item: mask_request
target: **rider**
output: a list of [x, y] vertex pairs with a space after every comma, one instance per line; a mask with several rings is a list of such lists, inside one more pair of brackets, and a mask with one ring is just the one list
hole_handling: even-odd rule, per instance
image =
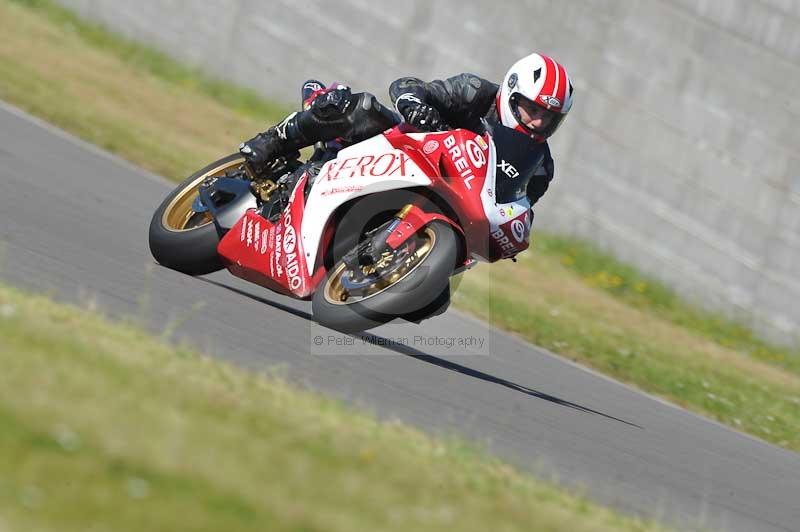
[[[559, 63], [544, 55], [533, 53], [514, 63], [505, 75], [501, 86], [467, 72], [444, 80], [435, 80], [429, 83], [413, 77], [400, 78], [390, 85], [390, 96], [397, 110], [406, 122], [421, 131], [435, 131], [450, 126], [480, 131], [482, 118], [522, 132], [545, 147], [544, 162], [531, 179], [527, 191], [532, 206], [545, 192], [554, 175], [554, 164], [546, 141], [557, 129], [569, 111], [572, 103], [573, 88], [566, 70]], [[369, 93], [351, 93], [349, 88], [339, 85], [326, 89], [321, 86], [311, 93], [304, 111], [291, 114], [279, 124], [243, 143], [239, 150], [256, 173], [276, 158], [317, 142], [341, 138], [348, 143], [357, 142], [378, 134], [396, 124], [396, 118]]]

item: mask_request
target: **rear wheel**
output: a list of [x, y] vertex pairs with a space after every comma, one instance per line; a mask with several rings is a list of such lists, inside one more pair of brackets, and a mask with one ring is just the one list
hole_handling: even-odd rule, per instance
[[343, 260], [337, 261], [326, 280], [313, 296], [313, 314], [320, 324], [344, 332], [358, 332], [386, 323], [399, 316], [419, 314], [437, 301], [448, 286], [450, 276], [455, 269], [458, 252], [457, 238], [449, 223], [434, 221], [420, 231], [395, 251], [385, 253], [379, 264], [359, 267], [357, 271], [351, 270]]
[[207, 212], [195, 212], [193, 205], [198, 196], [199, 186], [209, 177], [221, 176], [243, 164], [244, 160], [240, 154], [234, 154], [213, 163], [193, 174], [176, 187], [164, 200], [155, 212], [152, 218], [149, 231], [149, 243], [152, 256], [163, 266], [191, 275], [202, 275], [219, 270], [223, 267], [217, 252], [219, 237], [211, 215]]

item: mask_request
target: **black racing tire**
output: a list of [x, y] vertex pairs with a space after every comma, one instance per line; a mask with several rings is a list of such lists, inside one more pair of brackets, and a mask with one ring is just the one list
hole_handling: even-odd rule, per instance
[[149, 244], [152, 255], [159, 264], [189, 275], [202, 275], [214, 272], [224, 268], [216, 249], [220, 239], [210, 215], [200, 215], [191, 211], [191, 204], [197, 196], [197, 189], [204, 179], [210, 176], [224, 174], [225, 170], [235, 168], [244, 162], [243, 157], [237, 153], [221, 159], [192, 174], [172, 191], [156, 210], [151, 220], [149, 231]]
[[426, 306], [414, 312], [400, 316], [405, 320], [418, 324], [425, 320], [429, 319], [442, 314], [448, 309], [451, 301], [451, 287], [448, 285], [433, 301]]
[[342, 261], [337, 262], [329, 275], [313, 295], [312, 308], [316, 321], [322, 325], [346, 333], [354, 333], [373, 328], [399, 317], [416, 315], [430, 308], [447, 288], [458, 259], [459, 251], [458, 238], [453, 229], [447, 222], [433, 221], [422, 230], [427, 235], [431, 246], [424, 258], [399, 280], [371, 296], [352, 302], [334, 302], [331, 294], [335, 293], [336, 274], [345, 267]]

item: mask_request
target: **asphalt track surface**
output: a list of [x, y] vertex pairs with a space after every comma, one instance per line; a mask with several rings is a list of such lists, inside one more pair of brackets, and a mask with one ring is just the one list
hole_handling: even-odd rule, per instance
[[0, 103], [0, 236], [4, 249], [0, 280], [75, 303], [93, 301], [113, 316], [146, 316], [155, 331], [175, 329], [174, 339], [187, 339], [209, 354], [253, 371], [280, 369], [301, 384], [375, 411], [380, 417], [401, 419], [435, 434], [459, 434], [488, 447], [494, 453], [525, 469], [555, 477], [566, 485], [583, 487], [592, 499], [638, 514], [657, 518], [680, 528], [743, 531], [800, 531], [800, 455], [775, 447], [677, 408], [570, 363], [453, 311], [418, 326], [407, 324], [384, 326], [363, 337], [349, 337], [317, 326], [310, 317], [310, 304], [282, 297], [221, 272], [195, 279], [153, 264], [146, 242], [150, 216], [172, 185]]

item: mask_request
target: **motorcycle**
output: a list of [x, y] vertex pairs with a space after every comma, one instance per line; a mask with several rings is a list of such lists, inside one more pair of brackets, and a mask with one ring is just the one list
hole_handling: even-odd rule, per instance
[[279, 158], [265, 171], [255, 175], [239, 153], [218, 160], [187, 178], [166, 197], [152, 217], [149, 236], [150, 252], [161, 265], [192, 275], [203, 275], [225, 268], [234, 275], [289, 297], [312, 300], [313, 316], [320, 324], [345, 332], [359, 332], [399, 318], [418, 323], [445, 310], [450, 302], [450, 277], [477, 264], [513, 257], [528, 247], [533, 214], [525, 190], [544, 157], [543, 147], [516, 130], [483, 122], [483, 132], [456, 129], [427, 133], [415, 132], [404, 123], [351, 146], [320, 145], [305, 163], [297, 157]]

